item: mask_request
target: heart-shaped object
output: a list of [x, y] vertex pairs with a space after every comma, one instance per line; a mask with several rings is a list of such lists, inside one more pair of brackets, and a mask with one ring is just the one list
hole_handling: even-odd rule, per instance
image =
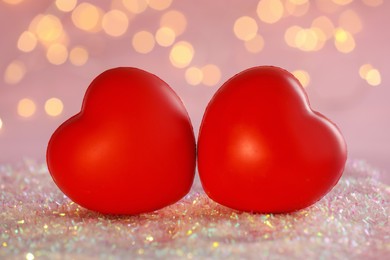
[[196, 162], [196, 145], [192, 126], [184, 105], [175, 93], [166, 83], [156, 76], [140, 69], [123, 67], [109, 70], [102, 73], [91, 83], [85, 95], [81, 111], [62, 124], [52, 135], [47, 148], [47, 164], [53, 179], [60, 189], [73, 201], [86, 208], [103, 213], [112, 214], [136, 214], [153, 211], [174, 203], [188, 193], [193, 182]]
[[203, 118], [198, 139], [198, 169], [203, 187], [208, 196], [216, 202], [234, 209], [245, 211], [263, 213], [285, 213], [295, 211], [311, 205], [320, 199], [335, 186], [342, 174], [347, 156], [346, 144], [342, 135], [335, 124], [319, 113], [312, 110], [305, 92], [297, 79], [287, 71], [277, 67], [263, 66], [249, 69], [238, 74], [225, 83], [217, 92], [209, 103]]

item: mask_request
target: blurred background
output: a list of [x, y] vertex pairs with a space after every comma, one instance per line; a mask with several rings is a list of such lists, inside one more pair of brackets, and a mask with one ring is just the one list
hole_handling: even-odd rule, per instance
[[[251, 0], [240, 1], [228, 0], [198, 1], [180, 0], [115, 0], [109, 1], [55, 0], [0, 0], [0, 163], [16, 162], [24, 158], [44, 160], [47, 143], [53, 131], [65, 120], [79, 111], [85, 91], [92, 79], [108, 68], [123, 66], [134, 66], [150, 71], [166, 81], [178, 94], [185, 104], [191, 117], [196, 135], [207, 103], [218, 88], [229, 78], [242, 70], [259, 65], [271, 65], [280, 66], [294, 73], [306, 89], [313, 107], [331, 119], [339, 126], [347, 140], [350, 158], [363, 159], [385, 172], [390, 170], [390, 91], [389, 87], [390, 63], [390, 0]], [[385, 178], [390, 182], [388, 173]]]

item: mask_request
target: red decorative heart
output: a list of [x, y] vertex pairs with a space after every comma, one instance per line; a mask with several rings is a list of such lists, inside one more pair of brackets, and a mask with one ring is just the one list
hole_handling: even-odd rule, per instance
[[194, 134], [190, 120], [182, 102], [169, 86], [153, 74], [134, 68], [116, 68], [104, 72], [91, 83], [85, 95], [81, 112], [72, 117], [61, 125], [53, 134], [48, 144], [47, 155], [48, 168], [56, 184], [71, 199], [82, 206], [95, 211], [112, 214], [136, 214], [156, 210], [175, 202], [188, 193], [193, 182], [196, 160], [196, 148]]
[[277, 67], [263, 66], [249, 69], [238, 74], [225, 83], [218, 91], [210, 102], [203, 117], [198, 140], [198, 167], [201, 181], [207, 195], [220, 204], [239, 210], [264, 213], [286, 213], [304, 208], [318, 201], [335, 186], [342, 174], [347, 157], [346, 144], [337, 126], [319, 113], [312, 110], [305, 92], [296, 78], [288, 72]]

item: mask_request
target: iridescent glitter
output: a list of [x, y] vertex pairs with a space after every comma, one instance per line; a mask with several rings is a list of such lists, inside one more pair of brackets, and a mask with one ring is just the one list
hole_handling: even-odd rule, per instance
[[389, 220], [389, 187], [380, 181], [380, 173], [362, 161], [350, 161], [340, 182], [326, 197], [312, 207], [292, 214], [280, 215], [267, 215], [243, 213], [218, 205], [206, 197], [197, 179], [189, 195], [176, 204], [156, 212], [134, 216], [106, 216], [86, 210], [73, 203], [59, 191], [48, 174], [46, 166], [30, 160], [18, 165], [0, 164], [0, 259], [69, 259], [124, 258], [128, 259], [141, 258], [197, 258], [236, 259], [243, 258], [258, 259], [262, 258], [273, 259], [287, 258], [292, 259], [385, 259], [390, 253]]

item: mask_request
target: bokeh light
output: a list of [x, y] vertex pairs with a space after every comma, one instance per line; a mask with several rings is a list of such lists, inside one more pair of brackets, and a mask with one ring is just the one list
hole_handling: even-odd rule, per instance
[[25, 52], [30, 52], [35, 49], [35, 48], [37, 45], [37, 40], [36, 35], [29, 31], [24, 31], [20, 36], [18, 40], [17, 45], [19, 50]]
[[257, 14], [260, 20], [266, 23], [272, 24], [277, 22], [283, 17], [284, 11], [284, 7], [281, 1], [279, 0], [260, 0], [257, 6]]
[[288, 0], [285, 2], [288, 2], [295, 5], [301, 5], [305, 4], [309, 2], [309, 0]]
[[383, 4], [384, 0], [362, 0], [364, 4], [369, 5], [367, 6], [375, 7], [379, 6]]
[[241, 40], [246, 41], [247, 41], [253, 38], [257, 35], [258, 27], [257, 23], [256, 23], [255, 19], [252, 18], [248, 16], [242, 16], [236, 20], [234, 24], [233, 31], [236, 37]]
[[344, 42], [346, 41], [348, 37], [348, 33], [344, 30], [341, 28], [339, 28], [335, 31], [335, 35], [334, 36], [336, 41], [340, 42]]
[[315, 18], [312, 23], [311, 26], [313, 28], [319, 28], [325, 35], [327, 40], [332, 38], [334, 34], [335, 28], [332, 21], [326, 16], [320, 16], [316, 18]]
[[327, 38], [327, 37], [323, 31], [319, 28], [313, 27], [315, 28], [304, 29], [300, 30], [297, 34], [295, 38], [295, 43], [296, 47], [303, 51], [318, 51], [323, 48], [326, 42]]
[[300, 26], [295, 25], [290, 27], [285, 31], [284, 37], [285, 41], [286, 42], [288, 46], [292, 47], [296, 47], [295, 39], [297, 35], [302, 29]]
[[59, 40], [63, 34], [63, 27], [61, 22], [59, 18], [56, 16], [49, 14], [48, 15], [40, 16], [40, 18], [37, 22], [36, 27], [36, 34], [39, 40], [45, 43], [51, 43]]
[[302, 51], [306, 51], [308, 52], [313, 51], [317, 51], [323, 48], [325, 44], [326, 40], [326, 36], [324, 32], [319, 28], [314, 27], [306, 29], [298, 26], [291, 26], [285, 31], [284, 38], [286, 43], [291, 47], [297, 48]]
[[258, 34], [253, 38], [247, 41], [245, 41], [245, 47], [248, 52], [253, 53], [258, 53], [262, 51], [264, 47], [265, 43], [264, 38], [260, 35]]
[[3, 122], [1, 118], [0, 119], [0, 132], [2, 130], [3, 126]]
[[296, 34], [295, 39], [295, 46], [301, 50], [304, 51], [314, 51], [317, 47], [319, 40], [314, 30], [308, 29], [302, 29]]
[[77, 0], [56, 0], [55, 3], [57, 8], [61, 11], [65, 12], [69, 12], [73, 10], [76, 6], [77, 4]]
[[355, 47], [355, 41], [351, 33], [341, 28], [337, 28], [335, 31], [334, 38], [334, 42], [336, 49], [340, 52], [345, 53], [349, 53], [353, 51]]
[[176, 38], [176, 34], [175, 33], [171, 28], [167, 27], [162, 27], [158, 29], [155, 35], [156, 41], [160, 46], [166, 47], [171, 46], [174, 42]]
[[285, 9], [287, 13], [293, 16], [298, 16], [296, 17], [304, 16], [309, 10], [310, 6], [310, 2], [307, 0], [287, 0], [285, 3]]
[[311, 31], [316, 35], [317, 41], [316, 45], [313, 50], [314, 51], [318, 51], [322, 49], [324, 47], [327, 40], [327, 36], [324, 32], [324, 31], [319, 28], [313, 27], [312, 26]]
[[[74, 75], [59, 83], [58, 88], [70, 81], [85, 80], [85, 73], [116, 66], [137, 65], [146, 68], [157, 59], [169, 79], [191, 89], [178, 91], [185, 95], [202, 90], [209, 92], [221, 82], [227, 75], [256, 64], [269, 63], [298, 69], [292, 72], [305, 88], [311, 89], [315, 102], [321, 103], [333, 100], [334, 108], [342, 108], [356, 101], [353, 97], [370, 93], [374, 95], [387, 89], [386, 67], [382, 63], [386, 56], [385, 28], [383, 10], [389, 8], [385, 0], [260, 0], [228, 3], [222, 1], [203, 4], [169, 0], [112, 0], [108, 1], [56, 0], [44, 4], [20, 0], [0, 0], [7, 14], [3, 19], [16, 16], [3, 26], [8, 32], [3, 32], [4, 52], [1, 79], [5, 93], [5, 101], [0, 124], [4, 123], [7, 131], [1, 134], [14, 139], [11, 127], [19, 127], [4, 111], [10, 110], [17, 117], [16, 109], [19, 100], [25, 97], [31, 98], [33, 114], [38, 115], [36, 124], [53, 123], [50, 117], [64, 114], [62, 101], [76, 95], [77, 91], [61, 94], [61, 89], [46, 91], [47, 86], [39, 81], [56, 79], [59, 74], [70, 73]], [[319, 70], [327, 66], [334, 70], [346, 70], [344, 81], [352, 77], [352, 84], [343, 84], [341, 88], [331, 87], [333, 78], [326, 78], [315, 82]], [[75, 105], [71, 102], [65, 106], [70, 112]], [[47, 74], [48, 78], [39, 77], [42, 72]], [[192, 107], [193, 112], [197, 117], [197, 107]], [[50, 93], [58, 99], [54, 102]], [[366, 87], [365, 93], [360, 87]]]
[[190, 67], [186, 69], [185, 76], [187, 83], [193, 86], [199, 85], [202, 82], [203, 78], [203, 73], [201, 69], [197, 67]]
[[[29, 25], [28, 31], [32, 33], [36, 39], [46, 47], [53, 43], [58, 42], [65, 42], [67, 36], [62, 24], [61, 20], [56, 16], [49, 14], [48, 15], [38, 14], [31, 21]], [[30, 44], [32, 45], [34, 40], [30, 38]], [[24, 44], [27, 44], [28, 39], [25, 38]]]
[[332, 0], [335, 4], [342, 5], [347, 5], [353, 2], [353, 0]]
[[380, 85], [382, 80], [381, 78], [381, 74], [379, 70], [373, 67], [374, 66], [369, 63], [367, 63], [360, 66], [359, 70], [359, 74], [362, 79], [366, 80], [368, 84], [372, 86], [376, 86]]
[[34, 101], [28, 98], [23, 98], [25, 99], [21, 99], [18, 103], [17, 110], [18, 115], [25, 118], [30, 117], [34, 115], [36, 111], [36, 105]]
[[172, 0], [148, 0], [148, 4], [150, 8], [160, 11], [164, 10], [168, 8], [169, 8], [172, 3]]
[[176, 10], [171, 10], [165, 13], [164, 13], [160, 20], [160, 27], [166, 27], [170, 28], [175, 32], [176, 36], [178, 36], [182, 34], [186, 30], [187, 24], [187, 20], [184, 14]]
[[147, 9], [148, 5], [148, 0], [122, 0], [123, 5], [124, 5], [127, 10], [134, 14], [139, 14], [143, 12]]
[[76, 66], [81, 66], [85, 64], [88, 60], [89, 56], [88, 50], [83, 47], [79, 46], [75, 46], [77, 47], [72, 48], [69, 55], [69, 59], [72, 64]]
[[54, 65], [60, 65], [66, 62], [66, 61], [68, 57], [68, 51], [65, 45], [59, 43], [55, 43], [55, 44], [50, 45], [46, 53], [46, 57], [49, 62]]
[[207, 86], [214, 86], [219, 83], [219, 82], [221, 79], [221, 72], [219, 67], [213, 64], [208, 64], [201, 68], [201, 69], [203, 76], [202, 83]]
[[153, 34], [147, 31], [140, 31], [135, 34], [134, 35], [132, 41], [133, 48], [138, 52], [144, 54], [151, 52], [154, 48], [155, 44], [155, 40]]
[[3, 2], [14, 5], [18, 4], [24, 1], [22, 0], [3, 0]]
[[371, 69], [367, 72], [366, 76], [366, 80], [369, 85], [373, 86], [377, 86], [381, 84], [381, 76], [380, 72], [376, 69]]
[[194, 55], [194, 49], [192, 45], [188, 42], [184, 41], [180, 41], [173, 45], [173, 46], [170, 52], [169, 58], [173, 66], [177, 67], [178, 68], [184, 68], [188, 66], [192, 60]]
[[373, 66], [370, 64], [365, 64], [361, 66], [359, 70], [359, 74], [362, 79], [366, 79], [368, 71], [369, 72], [372, 68], [373, 70]]
[[85, 31], [92, 32], [96, 32], [100, 30], [100, 25], [99, 27], [102, 17], [102, 13], [103, 13], [99, 8], [94, 5], [89, 3], [84, 2], [80, 4], [73, 10], [72, 15], [72, 20], [75, 26], [80, 29]]
[[362, 29], [362, 22], [360, 18], [356, 12], [352, 10], [346, 10], [340, 14], [339, 21], [339, 26], [352, 33], [359, 33]]
[[342, 6], [337, 4], [330, 0], [316, 0], [315, 2], [317, 6], [317, 8], [321, 11], [325, 13], [327, 13], [331, 14], [336, 12], [339, 11]]
[[4, 74], [4, 79], [5, 83], [10, 84], [16, 84], [20, 82], [24, 77], [26, 73], [26, 67], [24, 63], [18, 60], [13, 60], [6, 68]]
[[63, 102], [59, 99], [54, 97], [49, 99], [45, 102], [44, 108], [46, 113], [50, 116], [54, 117], [58, 116], [62, 113], [63, 109]]
[[36, 32], [38, 22], [41, 20], [44, 15], [42, 14], [38, 14], [30, 21], [29, 26], [29, 31], [34, 32]]
[[109, 36], [117, 37], [122, 35], [127, 31], [129, 23], [128, 16], [127, 18], [126, 14], [121, 11], [117, 10], [111, 10], [104, 14], [103, 18], [102, 19], [102, 27], [106, 34], [111, 35]]
[[34, 260], [35, 258], [34, 254], [33, 254], [29, 252], [30, 253], [27, 253], [25, 257], [26, 259], [27, 260]]
[[304, 88], [308, 87], [308, 86], [310, 82], [310, 76], [308, 72], [304, 70], [296, 70], [291, 73], [299, 80], [299, 81]]

